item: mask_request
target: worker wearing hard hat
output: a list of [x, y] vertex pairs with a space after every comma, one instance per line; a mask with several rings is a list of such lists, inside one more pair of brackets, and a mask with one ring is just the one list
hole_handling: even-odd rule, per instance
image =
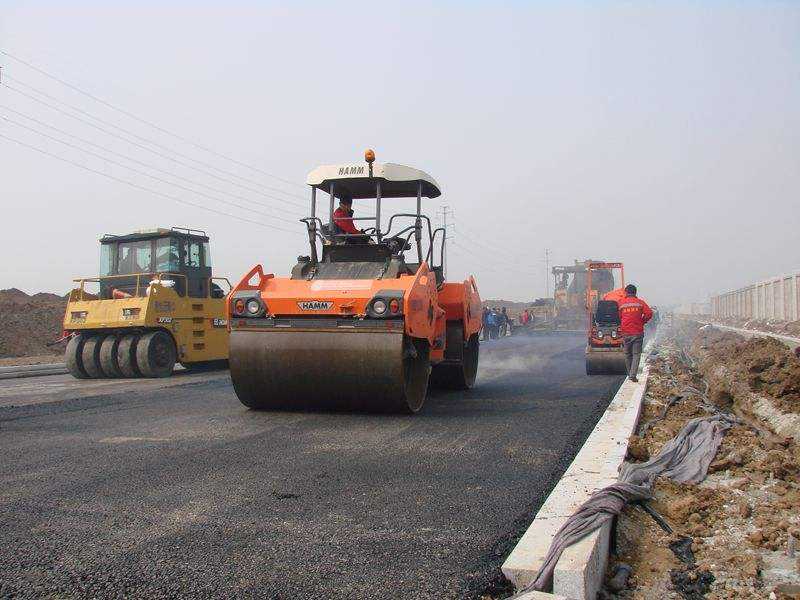
[[634, 382], [638, 381], [637, 376], [642, 349], [644, 332], [644, 326], [653, 316], [653, 312], [645, 301], [637, 297], [637, 287], [629, 283], [625, 288], [625, 298], [618, 300], [620, 320], [619, 332], [624, 342], [626, 366], [629, 379]]

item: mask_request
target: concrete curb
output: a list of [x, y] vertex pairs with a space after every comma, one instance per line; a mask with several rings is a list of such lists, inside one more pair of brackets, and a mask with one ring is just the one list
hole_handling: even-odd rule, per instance
[[[617, 481], [620, 467], [627, 453], [628, 439], [636, 430], [649, 374], [649, 367], [645, 361], [654, 344], [651, 340], [643, 353], [644, 366], [640, 371], [638, 384], [626, 379], [572, 463], [546, 500], [530, 526], [502, 566], [502, 572], [519, 590], [532, 581], [543, 561], [554, 535], [569, 517], [596, 491]], [[554, 570], [552, 593], [530, 598], [547, 598], [564, 597], [576, 599], [594, 599], [601, 586], [608, 559], [611, 523], [609, 523], [564, 551]]]
[[544, 592], [532, 591], [519, 596], [517, 600], [573, 600], [566, 597]]
[[5, 367], [0, 367], [0, 380], [5, 379], [21, 378], [26, 377], [35, 377], [49, 375], [66, 374], [68, 371], [64, 363], [50, 363], [52, 364], [30, 365], [25, 365]]

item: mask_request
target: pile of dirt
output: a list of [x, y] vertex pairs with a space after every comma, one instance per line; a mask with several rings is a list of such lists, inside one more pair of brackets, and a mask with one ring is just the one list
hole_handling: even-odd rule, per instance
[[0, 290], [0, 314], [2, 318], [0, 325], [0, 358], [37, 356], [62, 354], [64, 349], [61, 345], [50, 347], [45, 345], [61, 337], [63, 319], [66, 307], [66, 298], [53, 293], [38, 293], [30, 296], [18, 288]]
[[752, 411], [752, 395], [756, 393], [774, 403], [776, 411], [785, 413], [795, 404], [793, 388], [800, 363], [785, 347], [766, 339], [751, 339], [678, 320], [660, 340], [658, 354], [651, 364], [649, 382], [639, 429], [629, 448], [629, 460], [642, 461], [653, 455], [691, 419], [720, 410], [738, 415], [739, 423], [727, 431], [706, 479], [698, 485], [680, 484], [659, 477], [650, 506], [665, 519], [673, 531], [669, 534], [639, 507], [629, 506], [617, 521], [616, 552], [610, 563], [608, 586], [619, 564], [629, 565], [632, 573], [624, 589], [603, 592], [606, 598], [634, 599], [665, 598], [685, 599], [800, 598], [800, 446], [792, 438], [776, 434], [768, 422]]
[[750, 410], [754, 395], [770, 397], [783, 412], [800, 413], [800, 361], [783, 343], [772, 338], [752, 338], [745, 340], [741, 336], [722, 331], [713, 327], [704, 327], [699, 330], [693, 346], [693, 353], [700, 358], [699, 368], [711, 386], [711, 398], [723, 408], [735, 402], [742, 404], [744, 409]]

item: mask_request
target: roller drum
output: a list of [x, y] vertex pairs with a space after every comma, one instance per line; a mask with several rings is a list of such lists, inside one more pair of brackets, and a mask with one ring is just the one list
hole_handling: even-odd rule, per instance
[[326, 409], [377, 412], [416, 412], [421, 407], [426, 395], [430, 370], [427, 344], [407, 337], [399, 332], [327, 331], [280, 330], [267, 331], [232, 331], [230, 338], [230, 373], [235, 391], [241, 402], [250, 408], [303, 410]]
[[627, 370], [624, 350], [586, 350], [586, 371], [587, 375], [627, 375]]

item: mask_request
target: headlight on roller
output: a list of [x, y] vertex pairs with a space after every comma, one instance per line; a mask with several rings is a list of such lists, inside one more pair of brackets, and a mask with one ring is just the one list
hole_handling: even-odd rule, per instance
[[400, 290], [381, 290], [368, 302], [366, 312], [368, 317], [375, 318], [384, 319], [401, 317], [403, 312], [402, 302], [404, 293]]
[[246, 318], [255, 317], [261, 317], [266, 315], [266, 306], [260, 297], [254, 296], [249, 297], [245, 296], [233, 299], [232, 308], [233, 316]]
[[385, 301], [381, 299], [373, 301], [372, 307], [373, 311], [378, 315], [382, 315], [386, 313], [387, 309], [387, 305]]
[[249, 316], [255, 316], [260, 313], [262, 309], [262, 305], [260, 301], [255, 298], [250, 298], [245, 304], [246, 310]]
[[602, 330], [598, 330], [597, 333], [597, 337], [598, 339], [602, 339], [604, 336]]

